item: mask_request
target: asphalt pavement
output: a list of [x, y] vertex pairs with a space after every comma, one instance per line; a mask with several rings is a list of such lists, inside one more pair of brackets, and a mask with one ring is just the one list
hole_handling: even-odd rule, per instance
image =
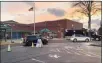
[[94, 42], [76, 42], [74, 43], [70, 41], [63, 39], [52, 39], [54, 40], [49, 40], [49, 41], [48, 45], [45, 45], [41, 48], [35, 48], [37, 47], [32, 48], [31, 46], [29, 47], [25, 47], [21, 45], [16, 45], [11, 47], [12, 51], [11, 52], [7, 52], [7, 48], [3, 48], [1, 51], [1, 63], [101, 63], [101, 47], [91, 46], [89, 45], [92, 43], [96, 43]]

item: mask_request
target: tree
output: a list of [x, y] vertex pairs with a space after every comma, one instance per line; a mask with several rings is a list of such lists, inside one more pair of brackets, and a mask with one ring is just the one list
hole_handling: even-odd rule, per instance
[[102, 25], [98, 30], [98, 34], [101, 35], [102, 35]]
[[90, 32], [91, 28], [91, 16], [94, 15], [99, 11], [101, 11], [101, 1], [77, 1], [79, 2], [75, 2], [73, 5], [73, 7], [78, 7], [78, 10], [77, 8], [75, 12], [77, 12], [81, 13], [81, 14], [86, 16], [87, 18], [88, 16], [88, 25], [89, 33], [88, 33], [91, 38]]

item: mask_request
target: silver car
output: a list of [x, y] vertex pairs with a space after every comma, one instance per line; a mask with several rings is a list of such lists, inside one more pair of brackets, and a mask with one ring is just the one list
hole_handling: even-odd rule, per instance
[[71, 36], [70, 40], [74, 42], [80, 41], [84, 41], [89, 42], [90, 41], [90, 37], [85, 36], [80, 34], [75, 34]]

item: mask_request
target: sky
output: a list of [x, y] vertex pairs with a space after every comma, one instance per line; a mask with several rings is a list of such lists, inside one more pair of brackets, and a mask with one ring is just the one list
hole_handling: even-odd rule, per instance
[[[1, 2], [1, 21], [12, 20], [14, 20], [20, 23], [22, 23], [29, 24], [34, 22], [34, 16], [35, 18], [35, 22], [51, 21], [53, 20], [64, 19], [68, 19], [78, 22], [83, 23], [83, 27], [86, 28], [87, 28], [88, 20], [88, 18], [87, 17], [83, 15], [83, 16], [79, 13], [74, 13], [74, 11], [75, 11], [77, 7], [72, 7], [72, 4], [74, 3], [70, 2], [35, 2], [35, 5], [34, 3], [34, 2]], [[101, 12], [96, 13], [98, 14], [92, 16], [92, 26], [93, 30], [95, 28], [97, 29], [101, 26], [99, 26], [101, 19]], [[35, 14], [34, 11], [27, 11], [32, 7], [34, 7], [35, 6]]]

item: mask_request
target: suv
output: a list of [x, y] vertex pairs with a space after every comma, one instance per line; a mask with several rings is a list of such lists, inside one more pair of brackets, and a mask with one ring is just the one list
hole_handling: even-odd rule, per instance
[[34, 35], [30, 35], [26, 37], [23, 39], [23, 42], [24, 46], [31, 46], [33, 41], [34, 45], [36, 45], [38, 39], [41, 39], [43, 44], [44, 45], [48, 44], [48, 41], [45, 39], [39, 36]]

